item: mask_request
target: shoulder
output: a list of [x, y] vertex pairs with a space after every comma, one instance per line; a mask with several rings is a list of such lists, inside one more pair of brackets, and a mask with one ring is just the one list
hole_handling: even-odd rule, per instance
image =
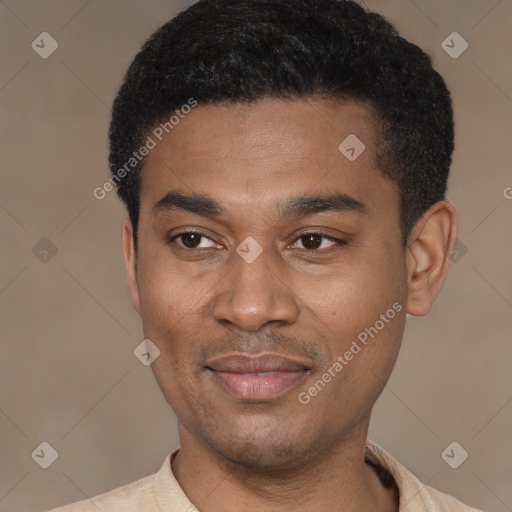
[[98, 495], [94, 497], [77, 502], [54, 509], [47, 512], [97, 512], [100, 510], [103, 512], [136, 510], [142, 512], [157, 510], [153, 492], [153, 485], [156, 474], [141, 478], [138, 480]]
[[[418, 498], [421, 502], [422, 506], [426, 507], [426, 510], [433, 510], [437, 512], [482, 512], [463, 503], [457, 499], [447, 494], [441, 492], [429, 486], [426, 486], [421, 489]], [[411, 510], [414, 510], [414, 503], [410, 505], [412, 506]]]
[[483, 512], [465, 504], [457, 499], [422, 483], [419, 479], [402, 465], [387, 452], [375, 443], [367, 439], [367, 448], [366, 455], [374, 462], [381, 465], [385, 470], [391, 474], [396, 483], [399, 490], [400, 502], [399, 512]]

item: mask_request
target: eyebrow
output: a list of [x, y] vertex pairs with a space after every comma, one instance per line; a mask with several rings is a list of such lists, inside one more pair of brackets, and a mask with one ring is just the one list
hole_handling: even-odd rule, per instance
[[[307, 196], [303, 195], [287, 199], [279, 208], [280, 215], [285, 218], [299, 218], [314, 214], [325, 212], [352, 212], [367, 213], [368, 209], [366, 205], [360, 201], [341, 192], [327, 194]], [[208, 217], [220, 217], [227, 212], [219, 202], [210, 196], [199, 194], [190, 194], [179, 191], [170, 191], [155, 204], [152, 209], [153, 215], [177, 211], [184, 211]]]

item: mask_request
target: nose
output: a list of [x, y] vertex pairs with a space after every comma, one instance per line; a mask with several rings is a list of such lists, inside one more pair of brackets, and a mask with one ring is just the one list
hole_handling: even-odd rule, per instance
[[271, 268], [271, 251], [266, 249], [250, 264], [236, 253], [231, 257], [233, 267], [217, 285], [214, 296], [213, 317], [221, 323], [228, 323], [246, 332], [257, 331], [268, 323], [273, 322], [285, 325], [295, 323], [299, 313], [296, 298], [286, 280], [284, 273], [278, 269], [278, 265], [272, 265], [277, 268]]

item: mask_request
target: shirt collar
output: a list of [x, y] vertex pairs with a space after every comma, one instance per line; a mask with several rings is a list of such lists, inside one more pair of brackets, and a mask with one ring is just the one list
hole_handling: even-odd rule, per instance
[[[393, 476], [399, 490], [399, 497], [400, 501], [399, 512], [407, 512], [411, 510], [418, 512], [428, 511], [422, 496], [422, 489], [426, 487], [411, 473], [388, 453], [374, 442], [367, 440], [366, 445], [365, 456], [385, 469]], [[155, 474], [153, 485], [154, 496], [161, 512], [197, 512], [196, 508], [191, 503], [176, 479], [171, 468], [171, 462], [178, 452], [179, 448], [167, 456], [159, 472]]]

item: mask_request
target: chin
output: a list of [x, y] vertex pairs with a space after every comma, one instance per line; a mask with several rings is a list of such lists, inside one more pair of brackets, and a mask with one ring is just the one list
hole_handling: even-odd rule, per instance
[[287, 446], [286, 448], [273, 446], [263, 446], [249, 442], [239, 446], [218, 447], [217, 453], [232, 464], [249, 469], [264, 471], [280, 471], [293, 469], [297, 466], [302, 464], [303, 457], [297, 451], [293, 446]]
[[278, 427], [269, 432], [264, 429], [257, 431], [234, 432], [228, 429], [220, 433], [219, 437], [203, 436], [207, 444], [220, 456], [231, 463], [240, 467], [262, 471], [282, 471], [295, 469], [303, 464], [319, 448], [312, 438], [304, 439], [297, 433], [282, 430]]

